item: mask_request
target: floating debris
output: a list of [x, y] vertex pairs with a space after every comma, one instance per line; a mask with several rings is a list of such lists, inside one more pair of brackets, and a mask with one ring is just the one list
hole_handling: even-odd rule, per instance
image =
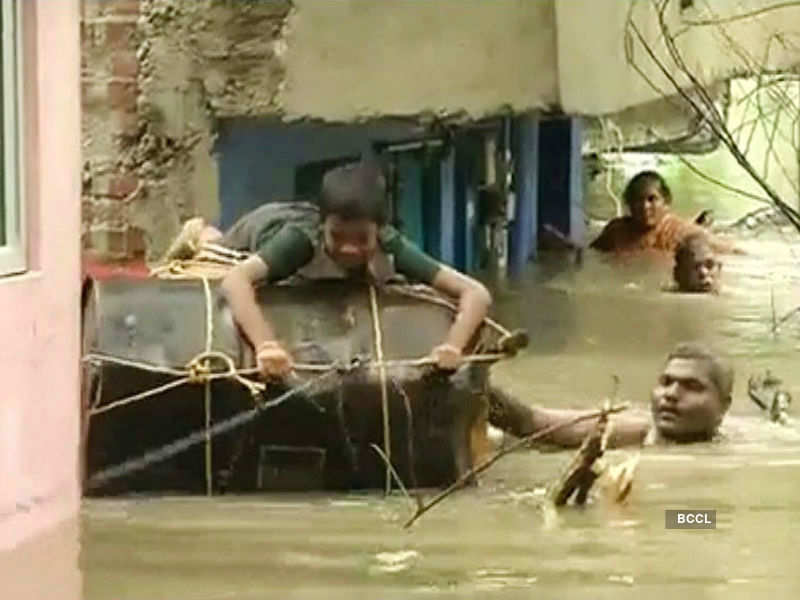
[[382, 552], [375, 555], [376, 560], [379, 564], [375, 566], [372, 570], [384, 573], [395, 573], [404, 571], [412, 568], [421, 557], [421, 554], [413, 550], [403, 550], [394, 552]]
[[589, 491], [596, 480], [605, 468], [599, 460], [604, 454], [611, 429], [608, 425], [608, 415], [604, 412], [598, 419], [594, 428], [586, 437], [577, 451], [560, 476], [551, 487], [548, 493], [548, 498], [556, 506], [565, 506], [573, 497], [575, 505], [583, 505], [587, 500]]
[[782, 387], [783, 381], [768, 370], [762, 374], [751, 376], [748, 382], [748, 397], [765, 412], [771, 422], [787, 425], [790, 420], [788, 414], [792, 399], [791, 394]]
[[635, 581], [633, 575], [610, 575], [607, 579], [611, 582], [618, 583], [622, 583], [628, 585], [633, 585]]

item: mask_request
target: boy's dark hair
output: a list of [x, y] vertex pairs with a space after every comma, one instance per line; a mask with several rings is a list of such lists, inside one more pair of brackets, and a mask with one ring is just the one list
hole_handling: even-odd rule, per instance
[[674, 261], [676, 267], [682, 264], [694, 256], [696, 251], [704, 247], [710, 247], [710, 243], [707, 235], [701, 231], [684, 236], [678, 244], [674, 253]]
[[382, 226], [388, 219], [388, 208], [386, 198], [386, 180], [378, 164], [372, 161], [361, 161], [332, 169], [325, 174], [322, 181], [319, 202], [321, 215], [324, 219], [327, 215], [332, 214], [348, 220], [359, 219], [367, 219]]
[[709, 376], [717, 391], [724, 410], [728, 409], [731, 403], [734, 380], [734, 371], [731, 365], [723, 356], [698, 342], [684, 342], [678, 344], [670, 353], [667, 358], [667, 362], [675, 358], [702, 360], [709, 365]]
[[645, 189], [649, 186], [655, 184], [657, 185], [662, 196], [667, 204], [671, 204], [672, 200], [671, 192], [664, 178], [658, 172], [647, 170], [638, 173], [629, 181], [623, 193], [624, 202], [629, 206], [635, 201], [640, 198]]

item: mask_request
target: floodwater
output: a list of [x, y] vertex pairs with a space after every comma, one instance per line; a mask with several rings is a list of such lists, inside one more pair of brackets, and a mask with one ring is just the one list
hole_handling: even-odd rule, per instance
[[[700, 339], [729, 353], [737, 372], [733, 406], [726, 420], [727, 439], [714, 443], [644, 449], [628, 503], [614, 506], [600, 499], [583, 508], [567, 507], [554, 516], [541, 510], [542, 493], [572, 454], [524, 452], [508, 455], [485, 474], [479, 487], [460, 491], [420, 519], [410, 531], [401, 526], [413, 510], [401, 495], [385, 498], [379, 493], [226, 496], [211, 498], [133, 498], [84, 501], [79, 521], [28, 547], [3, 572], [16, 574], [0, 585], [0, 597], [77, 600], [187, 600], [461, 598], [721, 599], [800, 598], [800, 572], [795, 549], [800, 536], [800, 427], [771, 425], [745, 393], [748, 377], [768, 369], [783, 379], [787, 389], [800, 401], [800, 315], [772, 334], [773, 322], [800, 303], [800, 236], [773, 232], [740, 242], [749, 255], [725, 257], [723, 293], [718, 297], [690, 296], [662, 292], [671, 265], [640, 261], [614, 264], [588, 251], [579, 266], [572, 256], [542, 257], [517, 285], [497, 291], [496, 313], [507, 326], [528, 328], [532, 343], [521, 355], [494, 368], [493, 381], [527, 402], [557, 407], [597, 407], [612, 390], [612, 376], [619, 378], [618, 396], [643, 410], [667, 351], [681, 340]], [[755, 207], [720, 195], [692, 178], [659, 165], [673, 183], [677, 211], [688, 216], [711, 204], [725, 220]], [[665, 530], [665, 509], [716, 509], [717, 529], [708, 531]], [[627, 452], [614, 451], [609, 458], [622, 460]]]
[[[729, 353], [737, 370], [735, 398], [728, 421], [735, 435], [719, 443], [644, 449], [630, 500], [622, 507], [598, 500], [585, 508], [564, 508], [554, 520], [541, 511], [542, 488], [555, 477], [570, 454], [525, 452], [508, 456], [485, 474], [480, 487], [461, 491], [423, 517], [410, 531], [400, 527], [412, 510], [400, 495], [384, 499], [379, 493], [247, 496], [211, 498], [146, 498], [85, 501], [81, 517], [80, 554], [84, 598], [88, 600], [207, 600], [281, 598], [614, 598], [682, 599], [797, 598], [800, 588], [795, 547], [800, 537], [800, 429], [769, 424], [746, 394], [746, 378], [769, 367], [800, 399], [800, 372], [796, 368], [800, 344], [800, 317], [772, 335], [773, 307], [777, 318], [800, 302], [796, 249], [775, 235], [741, 242], [750, 255], [726, 258], [724, 292], [718, 297], [693, 297], [661, 292], [661, 285], [669, 279], [669, 264], [612, 264], [589, 252], [579, 267], [569, 257], [543, 258], [518, 286], [498, 293], [497, 311], [506, 324], [528, 328], [532, 345], [519, 357], [495, 368], [494, 381], [528, 402], [554, 406], [596, 407], [612, 391], [612, 374], [620, 378], [619, 396], [643, 409], [666, 352], [679, 340], [702, 339]], [[666, 531], [663, 511], [676, 508], [716, 509], [716, 531]]]

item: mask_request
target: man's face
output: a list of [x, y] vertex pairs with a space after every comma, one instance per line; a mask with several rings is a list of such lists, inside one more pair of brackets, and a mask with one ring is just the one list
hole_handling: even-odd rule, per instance
[[713, 250], [706, 244], [695, 245], [689, 255], [681, 260], [675, 267], [674, 277], [680, 291], [689, 292], [713, 293], [718, 291], [720, 283], [721, 263], [717, 258]]
[[663, 438], [685, 442], [710, 439], [720, 424], [725, 413], [725, 409], [716, 387], [710, 378], [709, 373], [710, 366], [706, 360], [687, 358], [673, 358], [667, 362], [657, 383], [652, 392], [651, 407], [654, 423], [658, 432]]
[[667, 211], [667, 203], [659, 189], [658, 184], [653, 183], [648, 185], [644, 188], [639, 196], [631, 201], [629, 207], [631, 216], [636, 223], [644, 228], [651, 228], [657, 225]]
[[323, 224], [323, 234], [326, 251], [336, 263], [347, 269], [351, 269], [363, 266], [371, 259], [377, 247], [377, 236], [378, 228], [376, 223], [367, 219], [358, 219], [348, 220], [335, 215], [328, 215]]

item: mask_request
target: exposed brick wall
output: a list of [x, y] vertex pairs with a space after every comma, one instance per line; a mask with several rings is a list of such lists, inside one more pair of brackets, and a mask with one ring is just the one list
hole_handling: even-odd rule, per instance
[[84, 160], [83, 191], [83, 246], [107, 258], [133, 257], [144, 252], [144, 232], [130, 225], [130, 212], [134, 210], [140, 182], [135, 172], [128, 171], [119, 162], [119, 157], [137, 135], [139, 124], [137, 109], [138, 88], [137, 28], [140, 0], [84, 0], [82, 8], [81, 40], [82, 44], [82, 102], [83, 106], [82, 149]]
[[280, 115], [275, 99], [284, 80], [283, 62], [285, 26], [293, 4], [288, 0], [251, 1], [210, 0], [83, 0], [82, 45], [84, 191], [83, 195], [84, 247], [105, 258], [122, 259], [145, 253], [150, 259], [159, 256], [186, 217], [199, 214], [213, 221], [219, 210], [216, 167], [213, 149], [217, 119], [223, 117]]

